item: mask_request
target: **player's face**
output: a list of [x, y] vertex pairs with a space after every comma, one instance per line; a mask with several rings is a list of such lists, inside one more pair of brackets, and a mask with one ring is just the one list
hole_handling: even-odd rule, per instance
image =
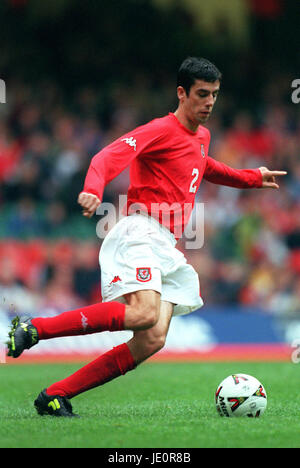
[[196, 80], [190, 89], [189, 95], [186, 94], [184, 88], [180, 89], [178, 88], [180, 102], [183, 107], [186, 116], [189, 121], [193, 122], [197, 125], [205, 123], [209, 118], [212, 111], [217, 98], [220, 87], [220, 81], [218, 80], [212, 83], [207, 82], [200, 80]]

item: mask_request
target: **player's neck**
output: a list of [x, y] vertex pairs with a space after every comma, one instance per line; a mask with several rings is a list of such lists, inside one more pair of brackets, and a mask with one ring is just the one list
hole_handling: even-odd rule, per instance
[[196, 133], [199, 127], [199, 123], [195, 123], [194, 121], [191, 121], [180, 107], [178, 107], [174, 114], [181, 124], [187, 128], [188, 130], [193, 132]]

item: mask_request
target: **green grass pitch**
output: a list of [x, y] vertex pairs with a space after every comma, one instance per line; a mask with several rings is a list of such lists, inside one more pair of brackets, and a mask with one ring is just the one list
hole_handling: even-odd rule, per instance
[[[50, 384], [67, 376], [79, 368], [79, 364], [46, 364], [0, 365], [0, 448], [30, 447], [35, 448], [59, 447], [64, 448], [82, 447], [117, 448], [161, 448], [264, 447], [269, 448], [300, 447], [299, 365], [287, 362], [276, 363], [252, 362], [210, 363], [173, 363], [149, 362], [140, 366], [134, 371], [101, 387], [80, 395], [72, 400], [74, 412], [80, 414], [80, 419], [65, 419], [37, 415], [33, 406], [34, 399], [41, 390]], [[220, 381], [228, 375], [240, 372], [255, 376], [264, 384], [268, 395], [268, 407], [262, 418], [221, 418], [215, 410], [214, 393]]]

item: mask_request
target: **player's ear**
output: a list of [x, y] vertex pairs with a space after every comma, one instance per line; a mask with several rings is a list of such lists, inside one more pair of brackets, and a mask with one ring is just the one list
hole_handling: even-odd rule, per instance
[[185, 89], [181, 86], [178, 86], [177, 89], [177, 96], [179, 101], [180, 101], [186, 97], [186, 93]]

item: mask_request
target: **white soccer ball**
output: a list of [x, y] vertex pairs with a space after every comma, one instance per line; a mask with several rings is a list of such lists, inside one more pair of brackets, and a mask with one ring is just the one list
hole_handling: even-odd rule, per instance
[[217, 389], [215, 396], [215, 401], [217, 410], [221, 416], [230, 417], [260, 417], [266, 409], [267, 405], [267, 395], [263, 386], [255, 377], [245, 374], [234, 374], [229, 376], [221, 382]]

